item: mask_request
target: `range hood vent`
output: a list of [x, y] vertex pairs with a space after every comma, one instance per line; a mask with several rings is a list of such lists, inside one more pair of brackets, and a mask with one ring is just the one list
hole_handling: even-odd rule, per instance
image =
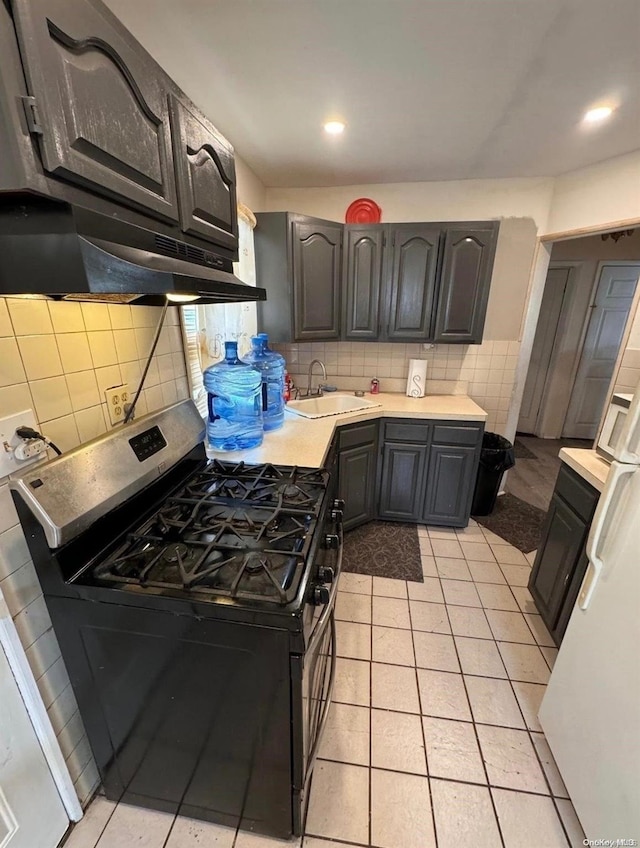
[[219, 303], [266, 300], [266, 290], [246, 284], [234, 275], [231, 260], [196, 246], [131, 224], [120, 219], [75, 206], [26, 195], [14, 196], [0, 196], [0, 295], [38, 295], [60, 300], [79, 300], [154, 305], [162, 305], [167, 297], [194, 303]]

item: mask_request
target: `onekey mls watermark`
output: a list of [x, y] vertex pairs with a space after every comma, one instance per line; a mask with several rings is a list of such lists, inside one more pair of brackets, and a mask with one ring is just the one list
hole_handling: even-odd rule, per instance
[[591, 848], [635, 848], [638, 844], [638, 840], [634, 839], [628, 839], [618, 838], [616, 839], [584, 839], [582, 844]]

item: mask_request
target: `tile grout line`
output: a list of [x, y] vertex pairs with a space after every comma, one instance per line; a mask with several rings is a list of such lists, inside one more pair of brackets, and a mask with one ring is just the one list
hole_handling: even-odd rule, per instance
[[[489, 781], [489, 777], [483, 751], [478, 734], [470, 698], [468, 693], [457, 644], [453, 635], [453, 628], [452, 630], [452, 639], [458, 662], [461, 672], [462, 681], [472, 722], [473, 731], [487, 784], [489, 797], [500, 839], [502, 848], [506, 848], [505, 842], [495, 804], [495, 802]], [[451, 624], [448, 610], [445, 605], [446, 612], [450, 628]], [[496, 651], [498, 649], [496, 644]]]

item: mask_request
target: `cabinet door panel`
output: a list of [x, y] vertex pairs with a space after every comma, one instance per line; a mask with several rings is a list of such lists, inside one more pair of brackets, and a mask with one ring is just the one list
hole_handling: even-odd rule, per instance
[[339, 308], [342, 226], [338, 224], [334, 226], [306, 224], [293, 222], [293, 270], [295, 305], [295, 339], [339, 339]]
[[171, 95], [171, 121], [180, 213], [181, 226], [185, 232], [205, 236], [216, 243], [233, 250], [237, 250], [237, 222], [234, 157], [232, 148], [217, 132], [204, 116], [191, 106]]
[[482, 339], [497, 233], [497, 228], [475, 228], [449, 227], [446, 232], [435, 328], [435, 342], [479, 343]]
[[419, 520], [421, 514], [424, 488], [424, 469], [427, 450], [428, 446], [396, 443], [387, 443], [383, 448], [379, 503], [379, 517], [389, 519], [415, 521]]
[[549, 630], [554, 631], [569, 588], [570, 581], [579, 559], [587, 533], [587, 526], [555, 493], [552, 498], [542, 539], [533, 568], [529, 583], [529, 587], [537, 607]]
[[347, 227], [343, 282], [345, 290], [345, 301], [343, 319], [343, 338], [350, 340], [370, 340], [377, 339], [380, 331], [380, 301], [383, 259], [384, 227], [372, 226], [368, 227]]
[[432, 316], [440, 234], [440, 230], [416, 226], [398, 226], [393, 228], [390, 264], [390, 290], [387, 298], [389, 311], [386, 335], [389, 340], [408, 341], [423, 341], [431, 338]]
[[432, 445], [429, 452], [429, 460], [427, 476], [424, 518], [426, 523], [453, 526], [464, 526], [468, 523], [469, 513], [475, 480], [477, 451], [476, 447]]
[[374, 506], [376, 444], [370, 444], [342, 450], [339, 455], [338, 466], [338, 497], [345, 501], [344, 518], [344, 529], [348, 530], [372, 519]]
[[167, 91], [163, 72], [105, 8], [95, 6], [88, 0], [38, 0], [14, 0], [13, 7], [29, 92], [35, 98], [41, 131], [38, 137], [44, 168], [57, 176], [172, 220], [178, 218], [168, 113]]

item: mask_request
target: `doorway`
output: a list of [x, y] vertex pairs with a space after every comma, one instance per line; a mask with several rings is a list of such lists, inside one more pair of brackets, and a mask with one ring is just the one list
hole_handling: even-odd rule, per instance
[[519, 433], [546, 439], [585, 439], [588, 447], [596, 436], [628, 321], [640, 272], [640, 228], [618, 241], [598, 235], [558, 242], [553, 246], [524, 389], [517, 429]]

